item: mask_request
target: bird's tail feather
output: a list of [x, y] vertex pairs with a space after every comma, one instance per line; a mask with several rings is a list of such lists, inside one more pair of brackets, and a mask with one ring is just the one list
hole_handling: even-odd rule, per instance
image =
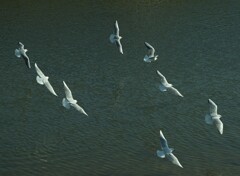
[[150, 57], [146, 55], [145, 56], [143, 60], [146, 62], [150, 63], [152, 61], [148, 58]]
[[212, 118], [208, 113], [205, 117], [205, 122], [208, 124], [213, 124], [213, 122]]
[[114, 35], [115, 36], [114, 34], [111, 34], [109, 38], [109, 39], [111, 43], [115, 43]]
[[163, 151], [157, 150], [157, 156], [161, 158], [165, 158], [165, 155]]
[[42, 78], [41, 79], [38, 75], [36, 78], [36, 80], [37, 82], [42, 85], [44, 84]]
[[167, 91], [166, 87], [161, 84], [159, 86], [160, 91], [164, 92]]
[[62, 104], [66, 109], [70, 109], [70, 105], [68, 101], [67, 102], [66, 98], [63, 98], [62, 103]]
[[15, 49], [15, 56], [19, 58], [21, 57], [21, 54], [19, 50], [17, 49]]

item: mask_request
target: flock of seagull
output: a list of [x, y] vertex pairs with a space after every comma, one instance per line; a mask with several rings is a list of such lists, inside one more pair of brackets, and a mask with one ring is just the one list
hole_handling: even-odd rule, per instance
[[[77, 104], [77, 100], [73, 99], [73, 97], [71, 91], [65, 82], [63, 80], [64, 89], [66, 97], [67, 98], [63, 98], [62, 103], [62, 104], [66, 109], [70, 109], [71, 105], [73, 107], [80, 112], [88, 116], [88, 115], [82, 107]], [[35, 69], [38, 75], [36, 77], [36, 81], [41, 85], [45, 85], [48, 90], [54, 95], [57, 96], [57, 95], [54, 90], [48, 79], [49, 79], [49, 77], [44, 75], [44, 74], [37, 65], [35, 62]], [[28, 68], [31, 68], [30, 60], [26, 53], [28, 50], [24, 48], [24, 45], [20, 42], [18, 42], [19, 46], [19, 48], [17, 49], [15, 49], [15, 55], [19, 58], [23, 58]]]
[[[165, 158], [165, 157], [174, 164], [179, 166], [179, 167], [183, 168], [183, 167], [176, 156], [172, 153], [174, 149], [168, 147], [168, 143], [161, 130], [160, 131], [160, 143], [162, 150], [157, 150], [157, 156], [161, 158]], [[221, 120], [220, 121], [221, 116], [217, 112], [217, 105], [210, 99], [208, 99], [209, 107], [209, 113], [205, 115], [205, 122], [208, 124], [215, 124], [220, 134], [223, 134], [223, 124]], [[161, 72], [157, 70], [157, 74], [159, 75], [160, 79], [160, 83], [159, 87], [160, 91], [164, 92], [168, 91], [178, 96], [183, 97], [183, 95], [175, 88], [174, 88], [172, 84], [168, 83], [167, 79], [165, 77]], [[110, 35], [110, 39], [111, 43], [115, 43], [118, 48], [120, 53], [123, 54], [123, 52], [122, 45], [120, 41], [122, 38], [119, 34], [119, 28], [117, 20], [115, 23], [114, 29], [114, 33]], [[159, 55], [155, 55], [155, 48], [148, 43], [146, 41], [144, 44], [148, 50], [148, 54], [146, 55], [145, 56], [143, 60], [146, 62], [150, 63], [157, 60]]]
[[[174, 164], [182, 168], [183, 168], [178, 159], [173, 153], [173, 148], [168, 148], [168, 143], [161, 130], [160, 131], [160, 140], [161, 150], [157, 150], [157, 156], [161, 158], [166, 158]], [[208, 99], [209, 108], [209, 112], [205, 116], [205, 122], [210, 125], [215, 124], [220, 134], [223, 134], [223, 124], [221, 120], [220, 121], [221, 116], [217, 112], [217, 105], [210, 99]], [[63, 80], [63, 84], [66, 97], [62, 99], [62, 104], [66, 109], [70, 109], [71, 106], [83, 114], [87, 116], [89, 115], [85, 111], [81, 106], [77, 104], [77, 100], [74, 99], [71, 91], [65, 82]], [[159, 87], [160, 91], [164, 92], [168, 91], [178, 96], [183, 97], [183, 96], [177, 89], [173, 87], [173, 85], [168, 82], [164, 75], [157, 70], [157, 74], [159, 75], [160, 79], [160, 83]], [[49, 81], [49, 77], [44, 74], [39, 68], [35, 62], [35, 69], [37, 73], [36, 80], [40, 85], [45, 85], [46, 87], [53, 95], [58, 96], [51, 85]], [[119, 28], [117, 20], [114, 26], [114, 30], [113, 34], [111, 34], [109, 38], [111, 43], [115, 44], [118, 48], [120, 53], [123, 54], [123, 50], [121, 42], [122, 37], [119, 34]], [[16, 57], [24, 59], [25, 63], [29, 69], [31, 67], [30, 60], [26, 53], [28, 50], [24, 48], [24, 45], [20, 42], [18, 42], [19, 48], [15, 49], [15, 53]], [[155, 55], [155, 48], [148, 43], [146, 41], [144, 44], [148, 50], [148, 54], [146, 54], [143, 60], [148, 63], [158, 60], [158, 55]]]

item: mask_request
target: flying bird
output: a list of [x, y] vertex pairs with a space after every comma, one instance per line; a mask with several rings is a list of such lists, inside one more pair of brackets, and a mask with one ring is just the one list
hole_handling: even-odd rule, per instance
[[22, 57], [24, 59], [25, 63], [29, 69], [30, 68], [31, 68], [30, 60], [26, 53], [28, 50], [26, 49], [24, 49], [24, 45], [20, 42], [18, 42], [19, 48], [17, 49], [15, 49], [15, 53], [16, 57], [21, 58]]
[[183, 97], [183, 95], [175, 88], [174, 88], [172, 84], [169, 84], [165, 77], [166, 76], [163, 76], [157, 69], [157, 73], [160, 77], [160, 85], [159, 87], [160, 91], [165, 92], [165, 91], [169, 91], [178, 96]]
[[165, 157], [174, 164], [182, 168], [183, 168], [183, 167], [178, 160], [176, 156], [172, 153], [174, 149], [173, 148], [169, 148], [168, 145], [167, 141], [163, 134], [161, 130], [160, 131], [160, 143], [162, 150], [157, 150], [157, 156], [161, 158], [165, 158]]
[[39, 84], [44, 85], [45, 85], [48, 90], [54, 95], [57, 96], [57, 95], [54, 90], [49, 81], [48, 82], [49, 77], [44, 75], [43, 73], [39, 68], [35, 62], [35, 69], [38, 75], [36, 78], [36, 80]]
[[205, 115], [205, 122], [208, 124], [215, 124], [220, 134], [223, 134], [223, 124], [221, 120], [220, 121], [221, 115], [220, 116], [217, 112], [217, 105], [210, 99], [208, 99], [209, 109], [209, 113]]
[[109, 37], [111, 43], [115, 43], [118, 48], [120, 53], [123, 54], [123, 52], [122, 45], [120, 41], [122, 38], [119, 34], [119, 28], [118, 23], [116, 20], [114, 27], [114, 33], [110, 35], [110, 39]]
[[146, 42], [144, 43], [148, 50], [148, 54], [146, 55], [145, 56], [143, 60], [146, 62], [150, 62], [149, 63], [153, 61], [156, 61], [158, 57], [158, 55], [154, 55], [155, 53], [155, 49], [148, 43]]
[[75, 109], [84, 114], [87, 116], [89, 115], [84, 111], [84, 109], [82, 107], [77, 104], [77, 100], [73, 99], [73, 97], [71, 91], [68, 87], [64, 81], [63, 81], [65, 93], [66, 94], [66, 98], [63, 98], [62, 103], [62, 104], [66, 109], [70, 109], [70, 106], [74, 107]]

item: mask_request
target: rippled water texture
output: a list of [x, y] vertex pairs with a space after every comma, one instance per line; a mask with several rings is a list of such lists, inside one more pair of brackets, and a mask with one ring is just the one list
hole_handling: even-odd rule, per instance
[[[0, 56], [1, 81], [0, 122], [0, 176], [87, 176], [91, 175], [112, 176], [158, 176], [237, 176], [240, 171], [240, 136], [239, 87], [240, 49], [240, 2], [236, 0], [196, 0], [192, 1], [182, 0], [166, 0], [100, 1], [83, 0], [79, 1], [51, 1], [43, 3], [39, 1], [4, 1], [0, 4], [0, 29], [1, 33]], [[164, 134], [184, 168], [180, 168], [163, 159], [156, 157], [156, 150], [160, 148], [159, 137], [160, 128]], [[215, 126], [205, 125], [204, 116], [208, 110], [207, 98], [212, 99], [218, 106], [224, 125], [224, 132], [221, 137]], [[62, 80], [65, 80], [75, 97], [89, 115], [89, 119], [73, 109], [69, 110], [62, 107], [61, 102], [64, 95]], [[159, 80], [156, 70], [160, 71], [184, 96], [184, 99], [158, 90]], [[53, 96], [47, 89], [36, 82], [35, 61], [43, 72], [47, 75], [58, 96]], [[109, 36], [112, 32], [114, 21], [118, 19], [124, 54], [120, 54], [115, 46], [109, 42]], [[23, 61], [13, 56], [18, 41], [23, 42], [31, 60], [32, 69], [27, 69]], [[152, 64], [142, 62], [147, 51], [144, 45], [145, 40], [154, 46], [160, 58]]]

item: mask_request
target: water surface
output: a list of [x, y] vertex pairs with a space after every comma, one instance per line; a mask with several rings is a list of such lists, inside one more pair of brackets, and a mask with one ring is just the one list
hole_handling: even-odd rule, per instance
[[[0, 77], [1, 82], [0, 141], [0, 175], [17, 176], [30, 176], [35, 175], [54, 176], [76, 175], [86, 176], [90, 175], [119, 176], [125, 175], [164, 176], [231, 176], [239, 174], [240, 142], [239, 138], [240, 126], [238, 105], [239, 101], [240, 35], [240, 2], [235, 0], [226, 1], [222, 0], [200, 0], [190, 1], [184, 0], [174, 1], [170, 0], [132, 1], [52, 1], [44, 4], [43, 2], [30, 1], [2, 2], [0, 9], [1, 42], [0, 47], [1, 52]], [[171, 147], [175, 148], [174, 154], [178, 157], [184, 169], [175, 166], [165, 159], [156, 158], [156, 150], [160, 148], [158, 132], [161, 128]], [[207, 100], [209, 97], [218, 105], [224, 126], [224, 134], [220, 135], [215, 127], [205, 124], [204, 115], [208, 110]], [[60, 105], [64, 94], [62, 80], [67, 83], [74, 96], [89, 115], [89, 119], [73, 109], [67, 110]], [[170, 82], [183, 94], [184, 99], [158, 91], [159, 79], [155, 70], [162, 72]], [[33, 66], [35, 62], [47, 76], [59, 97], [54, 97], [45, 87], [38, 85], [35, 79], [36, 74]], [[16, 58], [14, 53], [18, 40], [25, 44], [32, 64], [32, 70], [27, 69], [23, 61]], [[109, 42], [109, 36], [113, 30], [115, 19], [119, 24], [124, 54], [120, 54], [115, 46]], [[143, 58], [146, 53], [145, 40], [153, 45], [160, 59], [154, 63], [144, 63]]]

